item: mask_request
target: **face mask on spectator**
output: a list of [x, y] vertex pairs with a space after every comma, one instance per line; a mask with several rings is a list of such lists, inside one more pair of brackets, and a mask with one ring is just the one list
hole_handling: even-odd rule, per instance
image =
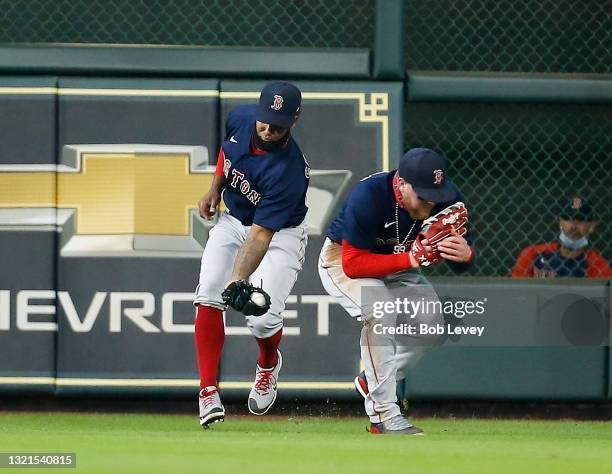
[[588, 246], [589, 242], [587, 237], [583, 237], [577, 240], [573, 240], [569, 237], [562, 231], [559, 236], [559, 240], [562, 246], [570, 250], [578, 250], [582, 249], [587, 246]]

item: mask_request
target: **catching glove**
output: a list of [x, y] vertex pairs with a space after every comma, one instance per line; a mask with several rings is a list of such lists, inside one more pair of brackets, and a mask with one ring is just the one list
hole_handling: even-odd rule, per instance
[[[463, 202], [457, 202], [425, 220], [419, 233], [411, 246], [410, 251], [419, 266], [428, 266], [437, 262], [441, 259], [440, 253], [437, 247], [438, 243], [452, 235], [452, 228], [462, 237], [467, 231], [468, 212]], [[427, 251], [426, 247], [422, 242], [426, 239], [431, 250]]]
[[270, 297], [262, 288], [256, 287], [243, 280], [238, 280], [229, 284], [222, 294], [223, 302], [246, 316], [254, 315], [255, 316], [260, 316], [264, 314], [269, 310], [271, 303]]

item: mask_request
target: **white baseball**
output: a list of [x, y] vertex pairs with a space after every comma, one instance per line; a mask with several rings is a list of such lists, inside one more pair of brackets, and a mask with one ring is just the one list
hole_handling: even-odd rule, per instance
[[250, 298], [252, 302], [258, 306], [262, 307], [265, 306], [266, 302], [265, 296], [262, 293], [258, 292], [253, 292]]

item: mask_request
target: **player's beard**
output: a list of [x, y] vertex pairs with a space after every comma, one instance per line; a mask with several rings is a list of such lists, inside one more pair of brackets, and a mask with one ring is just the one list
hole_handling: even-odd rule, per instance
[[418, 210], [408, 210], [408, 212], [410, 216], [413, 220], [424, 220], [430, 217], [431, 213], [430, 211]]
[[410, 216], [414, 220], [424, 220], [430, 217], [432, 213], [433, 208], [424, 208], [421, 206], [414, 208], [409, 207], [405, 202], [404, 209]]
[[253, 133], [256, 147], [261, 150], [268, 152], [276, 151], [280, 149], [286, 145], [289, 140], [290, 136], [291, 129], [288, 129], [286, 133], [280, 140], [271, 142], [262, 140], [259, 136], [255, 127], [254, 126]]

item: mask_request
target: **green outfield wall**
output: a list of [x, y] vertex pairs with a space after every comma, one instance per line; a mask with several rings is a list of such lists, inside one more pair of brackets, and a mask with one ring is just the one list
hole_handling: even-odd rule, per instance
[[[393, 168], [406, 148], [428, 146], [446, 154], [449, 174], [465, 193], [478, 255], [475, 266], [459, 280], [443, 265], [426, 272], [436, 284], [453, 284], [438, 291], [442, 298], [456, 298], [457, 292], [497, 291], [499, 284], [512, 284], [533, 297], [526, 306], [509, 302], [494, 314], [523, 322], [529, 335], [544, 317], [564, 334], [560, 340], [471, 346], [452, 340], [430, 350], [397, 389], [411, 399], [607, 400], [612, 396], [610, 343], [610, 281], [564, 281], [573, 300], [549, 296], [557, 282], [513, 282], [509, 277], [519, 251], [527, 245], [556, 239], [559, 200], [577, 195], [590, 200], [600, 220], [590, 244], [611, 261], [612, 82], [610, 66], [612, 6], [609, 1], [528, 1], [521, 4], [398, 0], [283, 2], [204, 2], [185, 9], [182, 2], [0, 1], [0, 386], [0, 393], [188, 395], [196, 388], [191, 297], [209, 227], [195, 215], [195, 203], [208, 186], [228, 111], [238, 104], [255, 101], [260, 87], [270, 79], [290, 79], [304, 90], [304, 112], [296, 135], [313, 169], [308, 220], [310, 232], [306, 263], [288, 303], [282, 392], [289, 396], [352, 397], [352, 378], [359, 369], [358, 324], [326, 297], [315, 266], [326, 226], [353, 185], [364, 175]], [[240, 316], [229, 312], [222, 387], [234, 395], [249, 389], [255, 348]], [[579, 339], [583, 327], [590, 328], [591, 339]]]

